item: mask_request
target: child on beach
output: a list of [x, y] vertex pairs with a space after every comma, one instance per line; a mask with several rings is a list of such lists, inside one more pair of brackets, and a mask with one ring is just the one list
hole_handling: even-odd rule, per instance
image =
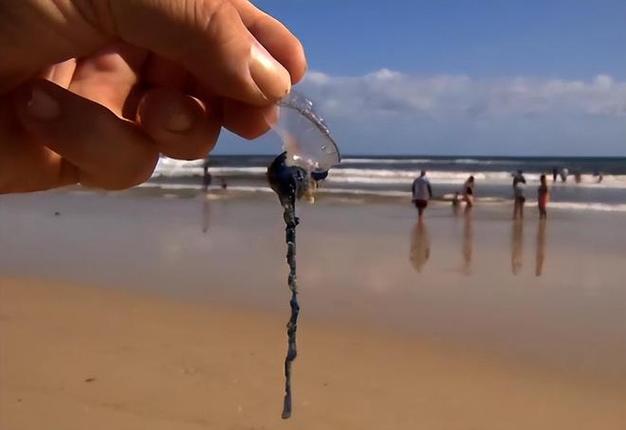
[[547, 184], [546, 175], [542, 174], [540, 178], [540, 185], [538, 189], [538, 203], [539, 213], [540, 219], [547, 219], [547, 205], [549, 197], [549, 190]]

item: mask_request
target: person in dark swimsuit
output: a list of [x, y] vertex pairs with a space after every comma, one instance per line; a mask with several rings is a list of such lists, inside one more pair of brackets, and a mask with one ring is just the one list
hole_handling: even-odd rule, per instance
[[463, 194], [463, 200], [466, 204], [466, 210], [470, 210], [474, 204], [474, 190], [475, 180], [474, 176], [470, 176], [467, 180], [464, 185]]
[[209, 166], [210, 164], [208, 156], [204, 161], [203, 166], [203, 192], [206, 193], [208, 192], [208, 189], [212, 182], [212, 176], [210, 172], [209, 171]]
[[547, 184], [546, 175], [542, 174], [540, 178], [540, 185], [538, 188], [538, 206], [540, 217], [540, 219], [547, 219], [547, 205], [549, 197], [549, 190]]
[[526, 200], [524, 193], [524, 187], [526, 183], [526, 180], [521, 170], [518, 170], [516, 174], [514, 175], [513, 180], [514, 208], [513, 215], [513, 219], [523, 218], [524, 209], [524, 205]]

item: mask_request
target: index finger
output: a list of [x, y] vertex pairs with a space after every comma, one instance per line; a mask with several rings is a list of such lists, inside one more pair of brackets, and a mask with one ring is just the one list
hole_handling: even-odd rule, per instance
[[[107, 0], [110, 7], [109, 30], [130, 43], [150, 50], [182, 65], [215, 94], [221, 96], [260, 106], [269, 104], [283, 97], [290, 90], [291, 78], [289, 73], [250, 32], [243, 22], [239, 11], [230, 1], [218, 0], [192, 0], [171, 2], [157, 2], [150, 0]], [[277, 24], [268, 22], [264, 26]]]

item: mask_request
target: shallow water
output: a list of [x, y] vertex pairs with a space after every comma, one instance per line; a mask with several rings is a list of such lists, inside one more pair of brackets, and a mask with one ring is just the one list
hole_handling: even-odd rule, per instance
[[[346, 157], [340, 165], [332, 169], [328, 178], [323, 184], [322, 192], [339, 193], [354, 195], [366, 193], [382, 197], [408, 196], [411, 184], [421, 168], [427, 170], [434, 189], [435, 196], [439, 198], [461, 191], [462, 185], [470, 174], [476, 177], [476, 196], [479, 201], [506, 204], [511, 198], [512, 172], [522, 169], [528, 181], [527, 198], [535, 199], [541, 173], [547, 173], [552, 193], [551, 199], [563, 208], [569, 207], [578, 210], [597, 210], [626, 212], [626, 158], [589, 158], [483, 157]], [[212, 174], [232, 186], [259, 189], [265, 188], [265, 166], [272, 160], [269, 156], [213, 156], [210, 160]], [[169, 187], [197, 188], [201, 171], [201, 162], [177, 161], [163, 158], [160, 162], [151, 182]], [[571, 173], [566, 183], [552, 182], [551, 169], [555, 167], [568, 167]], [[573, 174], [577, 170], [582, 173], [581, 183], [576, 184]], [[602, 172], [603, 180], [598, 184], [598, 178], [592, 175], [596, 172]]]

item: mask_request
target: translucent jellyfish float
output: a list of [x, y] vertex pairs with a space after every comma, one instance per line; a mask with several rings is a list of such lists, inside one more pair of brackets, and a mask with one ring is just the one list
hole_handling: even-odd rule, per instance
[[287, 165], [300, 167], [310, 173], [321, 173], [326, 172], [332, 167], [340, 163], [341, 159], [339, 150], [328, 129], [323, 118], [317, 114], [311, 101], [297, 91], [293, 91], [278, 103], [278, 118], [271, 126], [279, 135], [283, 142], [283, 148], [287, 155], [286, 161]]
[[314, 110], [313, 103], [301, 94], [293, 91], [278, 103], [278, 119], [270, 125], [282, 139], [284, 152], [274, 159], [268, 168], [267, 177], [271, 187], [277, 194], [284, 211], [283, 216], [286, 227], [287, 260], [289, 267], [288, 284], [291, 294], [290, 304], [291, 314], [287, 325], [288, 347], [284, 365], [285, 381], [285, 392], [282, 415], [283, 419], [290, 418], [292, 410], [292, 397], [291, 380], [292, 364], [297, 355], [296, 339], [299, 310], [296, 265], [296, 226], [300, 223], [296, 213], [296, 201], [303, 197], [316, 181], [325, 177], [329, 169], [340, 162], [340, 154], [336, 144], [323, 120]]

